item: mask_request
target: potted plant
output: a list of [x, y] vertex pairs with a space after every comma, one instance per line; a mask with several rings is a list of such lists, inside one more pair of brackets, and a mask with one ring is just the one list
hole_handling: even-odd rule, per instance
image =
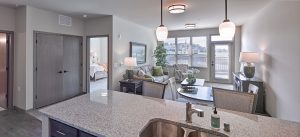
[[188, 73], [187, 82], [190, 84], [194, 84], [196, 81], [196, 79], [194, 75], [190, 73], [189, 75]]
[[154, 51], [154, 56], [156, 59], [156, 66], [160, 66], [164, 68], [166, 67], [167, 62], [166, 58], [167, 56], [167, 52], [163, 45], [164, 44], [159, 44]]

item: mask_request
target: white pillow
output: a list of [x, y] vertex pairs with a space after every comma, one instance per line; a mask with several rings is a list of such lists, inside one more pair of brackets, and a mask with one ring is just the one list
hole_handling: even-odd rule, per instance
[[139, 78], [140, 77], [144, 77], [145, 73], [143, 70], [139, 70], [138, 73]]

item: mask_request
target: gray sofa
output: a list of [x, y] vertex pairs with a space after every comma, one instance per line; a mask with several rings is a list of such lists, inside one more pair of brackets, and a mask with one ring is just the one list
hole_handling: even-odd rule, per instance
[[165, 74], [161, 76], [154, 76], [152, 75], [153, 73], [153, 66], [149, 65], [142, 65], [144, 66], [140, 66], [136, 69], [141, 70], [142, 70], [148, 75], [150, 75], [154, 78], [154, 82], [158, 82], [161, 83], [165, 82], [169, 80], [169, 75], [167, 73], [163, 73]]
[[134, 76], [135, 74], [134, 78], [144, 80], [148, 80], [149, 82], [149, 79], [143, 78], [138, 76], [138, 74], [139, 70], [143, 70], [145, 73], [146, 74], [152, 76], [154, 80], [154, 82], [163, 83], [167, 82], [169, 78], [169, 76], [167, 72], [164, 72], [164, 75], [160, 76], [153, 76], [153, 66], [151, 65], [144, 65], [142, 66], [138, 66], [134, 71]]

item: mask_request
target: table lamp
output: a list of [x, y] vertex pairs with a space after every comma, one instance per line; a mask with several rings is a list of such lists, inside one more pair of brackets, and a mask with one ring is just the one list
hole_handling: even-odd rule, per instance
[[255, 73], [255, 68], [254, 63], [258, 63], [259, 61], [259, 54], [256, 52], [240, 52], [240, 56], [239, 61], [243, 63], [245, 63], [244, 66], [243, 71], [246, 78], [253, 78]]
[[124, 60], [124, 65], [128, 67], [128, 70], [127, 68], [126, 72], [128, 76], [129, 81], [132, 81], [133, 75], [133, 69], [136, 65], [137, 67], [137, 61], [135, 57], [126, 57]]

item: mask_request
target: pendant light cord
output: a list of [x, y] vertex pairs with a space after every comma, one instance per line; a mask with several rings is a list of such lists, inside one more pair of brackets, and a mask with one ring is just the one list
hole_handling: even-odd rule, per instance
[[162, 12], [163, 6], [163, 1], [161, 0], [161, 27], [163, 24], [163, 10]]
[[227, 15], [227, 0], [225, 0], [225, 20], [228, 20]]

